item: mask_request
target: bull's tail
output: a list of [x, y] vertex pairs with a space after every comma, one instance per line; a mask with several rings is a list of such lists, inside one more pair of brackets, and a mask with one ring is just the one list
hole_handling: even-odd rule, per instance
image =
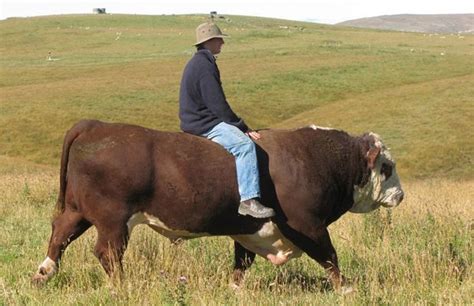
[[58, 214], [59, 213], [63, 212], [65, 208], [65, 198], [67, 182], [67, 174], [69, 158], [70, 149], [73, 143], [78, 136], [82, 133], [99, 123], [98, 121], [88, 120], [82, 120], [77, 123], [66, 133], [63, 144], [61, 160], [60, 171], [60, 187], [59, 194], [56, 206]]

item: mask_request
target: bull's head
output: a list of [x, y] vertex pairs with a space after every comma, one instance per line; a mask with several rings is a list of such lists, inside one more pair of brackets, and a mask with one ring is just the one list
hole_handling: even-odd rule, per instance
[[396, 171], [395, 162], [388, 149], [384, 145], [379, 135], [371, 133], [366, 136], [368, 138], [369, 148], [366, 154], [367, 166], [370, 172], [368, 181], [362, 186], [354, 186], [354, 203], [350, 211], [356, 213], [365, 213], [376, 209], [381, 206], [388, 207], [394, 207], [400, 204], [404, 197], [404, 193], [401, 187], [399, 176]]

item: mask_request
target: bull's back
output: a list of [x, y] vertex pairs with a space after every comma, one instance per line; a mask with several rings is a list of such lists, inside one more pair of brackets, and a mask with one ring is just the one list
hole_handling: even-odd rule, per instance
[[170, 229], [184, 230], [191, 233], [228, 234], [241, 233], [243, 228], [250, 228], [242, 224], [252, 224], [256, 222], [239, 216], [236, 212], [239, 201], [235, 170], [234, 158], [219, 146], [203, 138], [184, 133], [162, 132], [131, 125], [100, 123], [78, 136], [71, 147], [68, 174], [68, 194], [84, 209], [96, 214], [98, 210], [113, 207], [112, 211], [125, 213], [131, 216], [138, 213], [144, 213], [158, 219]]

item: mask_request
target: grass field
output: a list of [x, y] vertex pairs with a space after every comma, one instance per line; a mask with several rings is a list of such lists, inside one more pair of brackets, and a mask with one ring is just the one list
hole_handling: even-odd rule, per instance
[[112, 285], [92, 252], [96, 238], [95, 228], [90, 230], [67, 249], [60, 271], [44, 288], [39, 289], [30, 284], [32, 274], [45, 255], [49, 235], [51, 215], [57, 191], [57, 173], [43, 169], [24, 169], [24, 173], [0, 174], [0, 213], [1, 217], [0, 248], [0, 290], [4, 304], [43, 304], [47, 302], [55, 305], [74, 304], [87, 305], [96, 304], [126, 304], [130, 305], [191, 304], [285, 305], [334, 304], [358, 305], [365, 304], [471, 304], [473, 296], [474, 282], [472, 275], [472, 232], [474, 228], [472, 201], [474, 190], [474, 182], [452, 182], [444, 179], [414, 182], [405, 185], [407, 197], [400, 207], [391, 211], [383, 210], [367, 215], [348, 214], [330, 227], [330, 233], [339, 255], [341, 269], [353, 284], [357, 292], [344, 297], [327, 288], [324, 270], [306, 255], [278, 268], [259, 257], [249, 271], [243, 286], [237, 293], [230, 286], [233, 257], [233, 244], [229, 238], [206, 238], [188, 241], [178, 246], [171, 245], [169, 241], [145, 226], [139, 226], [133, 233], [124, 261], [126, 277], [121, 285]]
[[254, 128], [291, 128], [311, 123], [343, 129], [356, 135], [369, 130], [380, 134], [392, 150], [406, 193], [406, 200], [393, 211], [382, 210], [363, 216], [348, 214], [329, 228], [338, 253], [342, 271], [354, 284], [357, 292], [343, 297], [325, 287], [323, 269], [306, 256], [277, 269], [260, 258], [250, 270], [242, 290], [235, 292], [229, 288], [232, 262], [232, 242], [226, 238], [203, 238], [175, 246], [145, 227], [135, 229], [125, 259], [126, 279], [118, 286], [110, 283], [92, 253], [96, 231], [92, 229], [68, 248], [58, 275], [42, 289], [34, 288], [29, 281], [37, 266], [44, 258], [50, 233], [50, 224], [58, 189], [58, 166], [64, 132], [82, 117], [137, 124], [158, 129], [178, 131], [177, 106], [179, 83], [183, 67], [193, 53], [194, 27], [207, 19], [203, 16], [68, 15], [63, 16], [0, 20], [0, 274], [0, 304], [242, 304], [348, 304], [471, 304], [474, 299], [474, 283], [472, 274], [474, 219], [474, 131], [474, 35], [440, 35], [364, 30], [271, 19], [231, 16], [218, 24], [229, 35], [218, 61], [227, 96], [234, 110]]

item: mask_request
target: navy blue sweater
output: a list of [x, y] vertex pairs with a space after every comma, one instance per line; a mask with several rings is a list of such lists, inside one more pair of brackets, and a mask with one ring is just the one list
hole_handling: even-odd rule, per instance
[[211, 129], [216, 125], [223, 122], [236, 126], [243, 132], [247, 132], [248, 128], [244, 121], [237, 116], [232, 110], [227, 101], [223, 90], [220, 78], [220, 74], [213, 55], [208, 49], [202, 49], [197, 51], [187, 64], [184, 70], [180, 88], [179, 109], [180, 126], [183, 131], [197, 135], [201, 135]]

